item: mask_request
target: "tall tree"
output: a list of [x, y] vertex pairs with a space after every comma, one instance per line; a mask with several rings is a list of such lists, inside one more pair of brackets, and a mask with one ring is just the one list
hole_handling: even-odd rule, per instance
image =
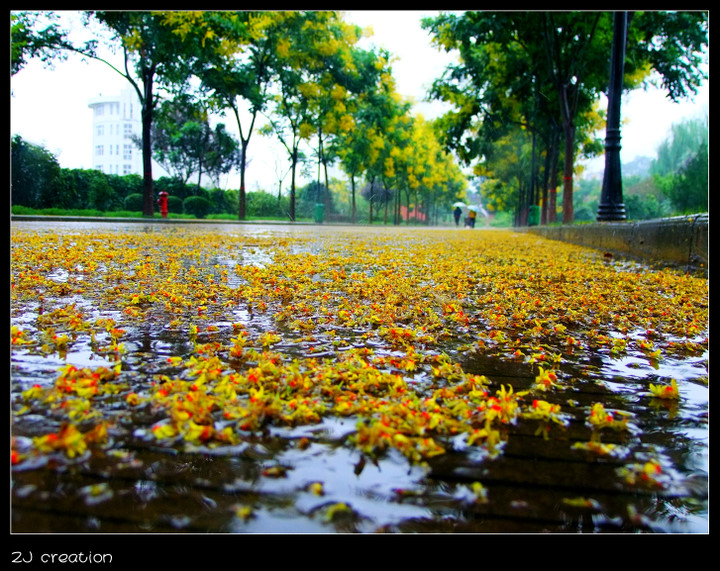
[[11, 204], [38, 208], [46, 206], [54, 206], [54, 204], [45, 204], [44, 198], [50, 196], [55, 189], [61, 170], [56, 157], [44, 148], [30, 143], [22, 139], [18, 134], [12, 138], [11, 147]]
[[76, 50], [83, 55], [95, 58], [104, 62], [128, 80], [138, 96], [141, 106], [143, 173], [143, 216], [153, 216], [154, 200], [152, 166], [152, 127], [155, 111], [160, 100], [159, 89], [170, 88], [185, 81], [187, 77], [184, 65], [185, 57], [196, 56], [198, 46], [190, 42], [183, 41], [175, 29], [167, 22], [163, 13], [143, 12], [99, 11], [89, 13], [109, 29], [121, 47], [124, 65], [120, 68], [97, 55], [96, 44], [89, 44]]
[[270, 128], [287, 151], [291, 166], [290, 219], [295, 220], [295, 200], [297, 167], [301, 159], [300, 144], [317, 133], [319, 116], [318, 105], [322, 88], [333, 85], [332, 76], [327, 75], [329, 69], [336, 65], [341, 47], [353, 38], [345, 33], [347, 29], [342, 24], [339, 12], [322, 11], [318, 12], [295, 12], [283, 13], [282, 26], [275, 38], [273, 67], [274, 93], [271, 99], [271, 108], [267, 114]]
[[206, 48], [210, 49], [214, 38], [206, 27], [196, 27], [191, 41], [186, 41], [183, 28], [174, 25], [170, 13], [162, 12], [89, 11], [84, 14], [88, 22], [97, 22], [108, 32], [111, 51], [119, 49], [122, 59], [119, 64], [112, 55], [106, 58], [98, 49], [100, 43], [97, 38], [81, 44], [72, 43], [68, 37], [68, 31], [55, 28], [51, 37], [53, 48], [62, 53], [74, 52], [84, 57], [103, 62], [126, 79], [134, 89], [141, 104], [143, 172], [143, 215], [152, 217], [154, 209], [152, 166], [152, 127], [155, 111], [160, 99], [159, 93], [164, 89], [170, 91], [187, 80], [187, 62], [202, 55]]
[[153, 154], [154, 159], [168, 172], [185, 184], [200, 168], [199, 162], [207, 151], [211, 131], [208, 121], [207, 114], [195, 100], [187, 96], [180, 96], [170, 100], [164, 101], [158, 106], [152, 128]]
[[193, 73], [201, 80], [201, 89], [209, 93], [219, 111], [230, 109], [236, 121], [240, 139], [240, 155], [239, 159], [240, 183], [238, 198], [238, 220], [246, 219], [246, 174], [248, 163], [248, 150], [259, 114], [263, 112], [267, 103], [267, 91], [271, 81], [272, 61], [276, 56], [275, 47], [276, 37], [280, 32], [285, 16], [282, 12], [263, 12], [241, 11], [204, 14], [205, 21], [218, 37], [223, 48], [207, 54], [206, 60], [198, 60]]
[[[371, 183], [369, 189], [374, 189], [373, 182], [377, 175], [377, 170], [372, 167], [378, 164], [380, 153], [386, 144], [382, 134], [386, 132], [390, 119], [397, 114], [400, 99], [395, 90], [395, 81], [392, 75], [389, 60], [389, 54], [382, 50], [376, 53], [370, 52], [354, 52], [365, 62], [358, 65], [362, 67], [371, 66], [377, 73], [374, 82], [369, 81], [365, 84], [365, 88], [354, 96], [350, 110], [353, 125], [352, 129], [342, 131], [336, 140], [333, 151], [340, 159], [341, 167], [350, 178], [351, 188], [352, 222], [356, 222], [356, 184], [362, 175], [367, 173]], [[372, 222], [372, 210], [373, 200], [370, 199], [370, 222]], [[372, 197], [375, 193], [369, 191], [368, 196]]]
[[708, 167], [709, 125], [707, 116], [704, 118], [688, 119], [672, 126], [669, 137], [658, 148], [657, 158], [651, 165], [650, 172], [655, 182], [668, 197], [679, 212], [686, 213], [708, 211]]
[[355, 45], [363, 33], [360, 27], [348, 24], [338, 17], [328, 22], [329, 37], [326, 42], [317, 48], [323, 61], [323, 70], [313, 81], [313, 89], [310, 95], [313, 120], [316, 130], [315, 136], [318, 165], [318, 180], [322, 170], [324, 174], [326, 193], [325, 197], [326, 207], [329, 211], [329, 188], [328, 167], [338, 156], [338, 146], [344, 137], [355, 129], [355, 114], [364, 96], [378, 88], [378, 82], [384, 70], [384, 60], [380, 60], [377, 52], [362, 50]]
[[215, 185], [219, 185], [221, 176], [229, 174], [240, 163], [237, 159], [238, 155], [238, 141], [228, 132], [224, 123], [218, 123], [213, 129], [210, 135], [210, 144], [204, 160], [204, 169]]
[[174, 173], [178, 179], [187, 182], [190, 177], [196, 174], [198, 178], [198, 188], [200, 188], [203, 173], [207, 173], [212, 178], [217, 180], [220, 175], [228, 173], [236, 163], [237, 149], [237, 142], [226, 130], [224, 124], [220, 123], [213, 128], [210, 124], [208, 110], [199, 102], [186, 95], [181, 95], [172, 100], [165, 101], [159, 106], [153, 130], [154, 151], [152, 156], [169, 172]]

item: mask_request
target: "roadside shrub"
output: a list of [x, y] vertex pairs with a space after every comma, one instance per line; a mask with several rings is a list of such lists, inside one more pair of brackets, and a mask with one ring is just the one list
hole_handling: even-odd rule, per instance
[[125, 198], [124, 205], [125, 209], [130, 211], [141, 212], [143, 211], [143, 195], [141, 194], [134, 193], [129, 195]]
[[283, 217], [289, 209], [289, 201], [288, 197], [282, 196], [279, 202], [277, 196], [261, 191], [259, 192], [248, 192], [246, 195], [246, 210], [248, 216], [259, 217]]
[[81, 170], [77, 173], [76, 180], [76, 185], [84, 188], [87, 195], [87, 205], [92, 209], [103, 211], [109, 210], [113, 210], [121, 204], [118, 200], [115, 192], [112, 186], [108, 183], [109, 176], [98, 170]]
[[205, 218], [212, 209], [212, 205], [209, 200], [201, 196], [189, 196], [183, 202], [183, 208], [185, 213], [194, 215], [198, 218]]
[[218, 214], [232, 212], [237, 209], [237, 193], [217, 188], [212, 188], [207, 193], [207, 198], [212, 202], [212, 214]]
[[168, 198], [168, 212], [170, 213], [183, 214], [183, 201], [180, 197], [170, 195]]

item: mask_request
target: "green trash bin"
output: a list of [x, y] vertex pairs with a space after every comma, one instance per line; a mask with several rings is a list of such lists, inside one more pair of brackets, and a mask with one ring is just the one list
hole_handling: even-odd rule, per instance
[[315, 210], [314, 217], [315, 223], [322, 223], [324, 219], [324, 212], [325, 208], [324, 204], [319, 203], [315, 203]]
[[529, 207], [528, 220], [528, 226], [532, 226], [539, 225], [540, 219], [540, 207], [536, 205], [532, 205]]

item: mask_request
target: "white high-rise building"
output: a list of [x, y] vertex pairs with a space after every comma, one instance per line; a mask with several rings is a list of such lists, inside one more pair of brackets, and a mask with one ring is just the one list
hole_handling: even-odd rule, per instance
[[128, 86], [119, 95], [111, 96], [100, 95], [90, 100], [88, 105], [93, 111], [93, 133], [92, 164], [94, 168], [108, 174], [124, 175], [129, 174], [142, 174], [142, 151], [134, 141], [140, 139], [142, 130], [141, 113], [141, 106], [137, 95], [132, 87]]

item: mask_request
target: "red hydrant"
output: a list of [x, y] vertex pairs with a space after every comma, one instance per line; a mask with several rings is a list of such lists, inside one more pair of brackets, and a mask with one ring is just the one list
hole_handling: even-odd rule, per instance
[[159, 194], [159, 198], [157, 201], [163, 218], [167, 218], [168, 210], [168, 193], [162, 190]]

